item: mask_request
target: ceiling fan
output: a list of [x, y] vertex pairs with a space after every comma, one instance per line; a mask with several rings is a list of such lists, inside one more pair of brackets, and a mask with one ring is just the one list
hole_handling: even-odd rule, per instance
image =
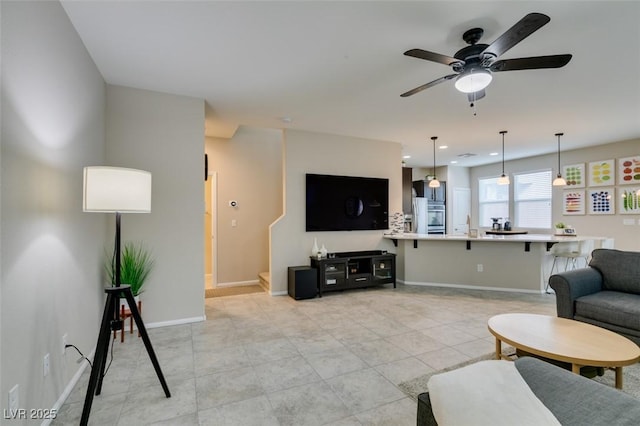
[[546, 15], [539, 13], [528, 14], [489, 45], [478, 43], [484, 32], [482, 28], [473, 28], [465, 32], [461, 38], [469, 45], [461, 49], [452, 57], [420, 49], [413, 49], [406, 51], [404, 55], [439, 63], [450, 66], [454, 72], [401, 94], [402, 97], [407, 97], [446, 81], [455, 79], [455, 87], [460, 91], [468, 95], [469, 103], [485, 97], [485, 89], [493, 79], [492, 72], [498, 72], [533, 69], [558, 68], [565, 66], [572, 58], [571, 54], [554, 55], [498, 60], [498, 57], [549, 22], [550, 18]]

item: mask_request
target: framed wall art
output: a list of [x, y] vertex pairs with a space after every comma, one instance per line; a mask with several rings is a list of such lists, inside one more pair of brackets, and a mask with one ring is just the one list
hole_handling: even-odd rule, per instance
[[588, 172], [588, 186], [592, 187], [597, 186], [615, 185], [615, 169], [614, 165], [615, 161], [612, 159], [610, 160], [604, 160], [592, 162], [589, 163]]
[[620, 214], [640, 214], [640, 186], [635, 187], [618, 187], [618, 199], [620, 204], [618, 209]]
[[637, 156], [618, 159], [618, 184], [640, 184], [640, 155]]
[[594, 189], [588, 190], [587, 202], [588, 204], [588, 213], [596, 215], [610, 215], [615, 213], [615, 203], [614, 188], [600, 188], [598, 189]]
[[585, 190], [579, 190], [577, 191], [563, 191], [563, 200], [562, 204], [563, 208], [563, 215], [585, 215]]
[[568, 165], [563, 166], [563, 175], [567, 183], [566, 187], [572, 187], [581, 188], [585, 187], [585, 181], [586, 177], [585, 170], [585, 164], [583, 163]]

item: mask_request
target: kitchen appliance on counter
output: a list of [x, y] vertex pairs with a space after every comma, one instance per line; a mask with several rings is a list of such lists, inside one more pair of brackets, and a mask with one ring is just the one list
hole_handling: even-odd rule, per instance
[[509, 218], [506, 218], [503, 226], [503, 230], [506, 231], [510, 231], [512, 230], [511, 226], [511, 222], [510, 222]]
[[491, 218], [492, 222], [493, 220], [492, 227], [492, 231], [498, 231], [502, 230], [502, 224], [499, 222], [503, 219], [501, 218]]

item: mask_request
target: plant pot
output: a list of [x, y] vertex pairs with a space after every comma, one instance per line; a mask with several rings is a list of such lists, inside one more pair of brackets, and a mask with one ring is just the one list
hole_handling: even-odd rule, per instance
[[[120, 305], [119, 309], [121, 312], [123, 307], [128, 310], [129, 308], [129, 306], [127, 301], [125, 298], [121, 297], [120, 300]], [[134, 298], [136, 305], [137, 305], [140, 300], [140, 299], [139, 295], [134, 296]]]

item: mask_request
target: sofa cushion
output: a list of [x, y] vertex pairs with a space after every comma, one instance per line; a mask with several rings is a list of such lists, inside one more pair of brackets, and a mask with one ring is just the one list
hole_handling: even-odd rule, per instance
[[616, 389], [588, 379], [561, 369], [557, 367], [530, 357], [525, 357], [515, 360], [516, 367], [533, 392], [554, 415], [563, 426], [606, 425], [631, 425], [636, 426], [640, 417], [640, 401]]
[[636, 330], [640, 330], [640, 295], [613, 291], [603, 291], [578, 298], [575, 303], [575, 315], [581, 317], [590, 318], [605, 323], [611, 324], [630, 329]]
[[640, 252], [623, 251], [610, 249], [598, 249], [593, 251], [591, 260], [589, 265], [599, 271], [603, 278], [603, 289], [629, 293], [640, 294]]

